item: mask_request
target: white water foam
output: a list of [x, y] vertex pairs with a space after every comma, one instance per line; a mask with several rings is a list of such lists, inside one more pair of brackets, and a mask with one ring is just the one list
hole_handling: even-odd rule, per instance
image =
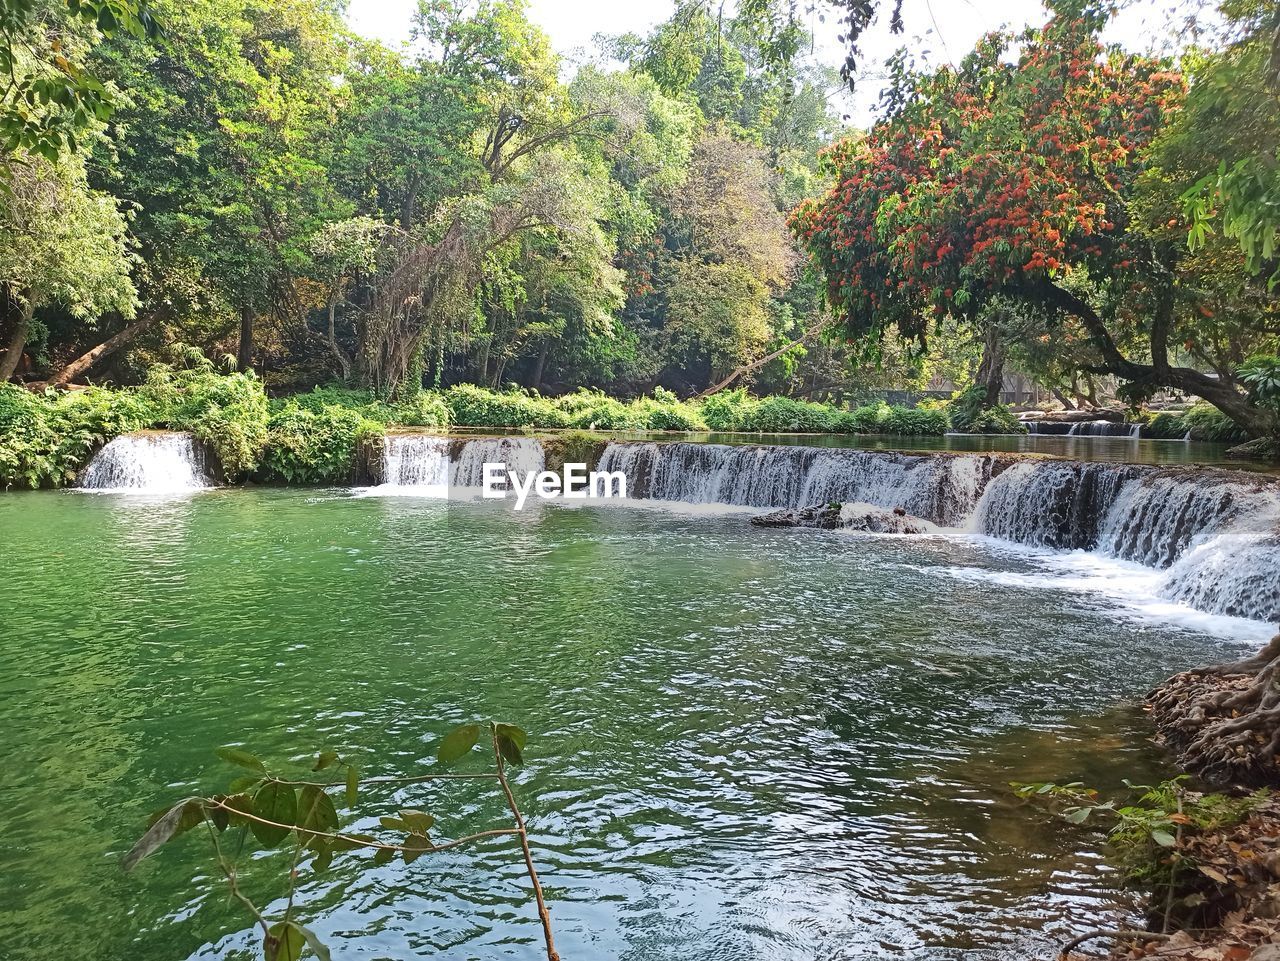
[[184, 494], [213, 487], [204, 464], [202, 451], [191, 434], [179, 432], [149, 432], [118, 436], [94, 455], [82, 476], [78, 490], [103, 494]]

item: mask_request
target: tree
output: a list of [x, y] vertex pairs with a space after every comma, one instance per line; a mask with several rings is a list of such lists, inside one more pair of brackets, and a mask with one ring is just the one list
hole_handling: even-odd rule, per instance
[[139, 0], [5, 0], [0, 5], [0, 76], [7, 78], [0, 94], [0, 140], [8, 168], [19, 150], [55, 162], [62, 155], [94, 140], [99, 125], [109, 119], [119, 100], [118, 92], [104, 85], [84, 64], [85, 53], [100, 38], [122, 33], [139, 38], [154, 38], [161, 32], [146, 3]]
[[10, 333], [0, 364], [0, 383], [11, 378], [18, 369], [24, 349], [33, 335], [33, 318], [38, 307], [55, 302], [76, 317], [93, 323], [101, 313], [114, 312], [132, 318], [137, 307], [136, 292], [130, 274], [133, 259], [126, 242], [126, 222], [114, 198], [88, 187], [82, 156], [62, 156], [54, 162], [28, 154], [15, 166], [6, 191], [0, 194], [0, 282]]
[[1257, 0], [1247, 0], [1224, 7], [1237, 36], [1220, 52], [1195, 58], [1192, 66], [1197, 78], [1176, 127], [1171, 148], [1190, 155], [1199, 154], [1201, 177], [1182, 196], [1192, 223], [1191, 240], [1193, 248], [1204, 244], [1213, 223], [1219, 222], [1224, 236], [1237, 242], [1253, 273], [1270, 272], [1269, 284], [1273, 289], [1280, 281], [1280, 126], [1280, 7]]
[[[950, 317], [979, 328], [985, 310], [999, 297], [1058, 322], [1067, 317], [1081, 325], [1098, 357], [1086, 370], [1120, 377], [1134, 400], [1166, 387], [1197, 394], [1218, 406], [1254, 436], [1271, 436], [1278, 428], [1270, 412], [1254, 404], [1238, 379], [1177, 364], [1172, 345], [1193, 339], [1206, 310], [1201, 293], [1179, 282], [1186, 250], [1176, 222], [1152, 223], [1142, 217], [1157, 208], [1148, 197], [1155, 138], [1184, 97], [1184, 78], [1162, 61], [1103, 50], [1097, 38], [1106, 16], [1075, 3], [1062, 3], [1048, 25], [1016, 37], [992, 34], [956, 68], [918, 75], [897, 62], [885, 102], [887, 113], [864, 142], [839, 145], [829, 153], [837, 184], [824, 199], [799, 206], [791, 222], [827, 278], [827, 297], [848, 330], [874, 352], [886, 334], [923, 342], [936, 319]], [[1016, 40], [1018, 59], [1008, 58]]]

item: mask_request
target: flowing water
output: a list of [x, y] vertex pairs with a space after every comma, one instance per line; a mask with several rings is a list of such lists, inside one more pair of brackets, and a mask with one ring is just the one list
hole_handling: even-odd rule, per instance
[[[427, 770], [439, 735], [463, 719], [500, 717], [529, 729], [528, 762], [516, 779], [566, 961], [707, 961], [905, 958], [1043, 958], [1068, 933], [1123, 912], [1093, 836], [1013, 803], [1008, 780], [1079, 779], [1107, 788], [1160, 775], [1133, 704], [1153, 681], [1181, 667], [1236, 655], [1267, 634], [1265, 624], [1133, 603], [1082, 582], [1079, 558], [1152, 577], [1163, 573], [1099, 553], [1071, 554], [963, 535], [911, 539], [752, 528], [741, 513], [714, 504], [695, 510], [648, 502], [574, 509], [539, 503], [518, 513], [499, 503], [250, 488], [161, 497], [43, 492], [0, 496], [1, 719], [7, 764], [0, 786], [0, 957], [8, 961], [165, 961], [256, 957], [254, 932], [228, 900], [199, 836], [184, 837], [126, 877], [117, 865], [152, 809], [194, 791], [214, 791], [236, 773], [211, 755], [213, 746], [238, 742], [267, 758], [305, 763], [319, 748], [336, 748], [371, 775]], [[302, 875], [301, 915], [343, 958], [537, 958], [541, 937], [515, 849], [500, 843], [373, 869], [340, 858], [325, 876]], [[375, 815], [407, 804], [436, 812], [442, 837], [505, 823], [503, 803], [489, 791], [372, 791], [362, 806]], [[888, 460], [857, 475], [887, 496], [897, 488], [950, 493], [928, 502], [941, 512], [978, 498], [984, 467]], [[253, 861], [244, 881], [257, 894], [285, 867], [278, 855]], [[720, 490], [760, 490], [709, 463]], [[829, 461], [787, 491], [834, 476]]]
[[149, 491], [153, 493], [189, 491], [209, 487], [212, 482], [205, 464], [203, 451], [189, 433], [149, 431], [119, 436], [108, 443], [94, 456], [80, 480], [81, 489], [108, 492], [133, 491]]

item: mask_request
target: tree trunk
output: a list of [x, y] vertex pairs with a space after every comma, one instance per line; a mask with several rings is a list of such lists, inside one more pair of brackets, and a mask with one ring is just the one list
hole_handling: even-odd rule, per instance
[[983, 408], [995, 407], [999, 402], [1003, 384], [1005, 356], [998, 330], [990, 326], [985, 333], [983, 352], [975, 381], [984, 388]]
[[337, 343], [335, 327], [336, 300], [330, 299], [327, 308], [327, 339], [329, 347], [339, 366], [342, 379], [344, 383], [349, 383], [352, 365], [350, 359]]
[[1176, 753], [1180, 764], [1213, 785], [1273, 786], [1280, 782], [1280, 767], [1276, 764], [1280, 747], [1280, 634], [1253, 657], [1242, 661], [1184, 672], [1167, 680], [1148, 695], [1148, 703], [1161, 741]]
[[1075, 405], [1059, 388], [1050, 386], [1049, 389], [1051, 395], [1063, 404], [1065, 410], [1071, 411], [1076, 409]]
[[239, 341], [237, 352], [237, 368], [242, 371], [250, 369], [253, 363], [254, 315], [251, 307], [245, 306], [241, 308]]
[[1253, 403], [1245, 393], [1232, 384], [1194, 369], [1170, 365], [1165, 350], [1165, 324], [1157, 316], [1150, 340], [1155, 363], [1145, 364], [1132, 361], [1123, 355], [1103, 321], [1089, 304], [1067, 290], [1046, 282], [1035, 288], [1035, 293], [1047, 302], [1080, 320], [1102, 354], [1103, 364], [1087, 372], [1112, 375], [1122, 379], [1155, 388], [1170, 388], [1197, 396], [1211, 403], [1233, 420], [1252, 438], [1275, 438], [1280, 432], [1280, 425], [1273, 414]]
[[26, 300], [18, 314], [15, 321], [15, 326], [3, 356], [0, 360], [0, 383], [6, 382], [13, 377], [19, 366], [29, 331], [30, 323], [34, 310], [34, 305], [31, 297], [27, 296]]
[[541, 346], [533, 374], [531, 386], [533, 390], [540, 390], [544, 373], [545, 365], [549, 349], [549, 340], [544, 337]]
[[48, 381], [52, 385], [63, 386], [92, 369], [98, 362], [130, 343], [140, 334], [155, 322], [157, 315], [152, 314], [139, 319], [118, 333], [66, 365]]
[[780, 348], [769, 353], [736, 369], [723, 379], [714, 385], [695, 395], [694, 399], [702, 399], [712, 395], [728, 387], [741, 377], [753, 371], [802, 344], [825, 329], [831, 321], [824, 320], [807, 330], [798, 338]]

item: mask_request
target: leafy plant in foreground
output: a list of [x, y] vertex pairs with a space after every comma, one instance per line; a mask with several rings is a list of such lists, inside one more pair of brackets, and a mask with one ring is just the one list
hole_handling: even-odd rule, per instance
[[[511, 836], [518, 838], [543, 929], [548, 961], [558, 961], [548, 913], [528, 842], [527, 830], [506, 775], [506, 764], [521, 764], [528, 735], [512, 724], [491, 722], [487, 725], [496, 768], [488, 773], [434, 773], [416, 776], [362, 778], [355, 764], [332, 749], [318, 753], [311, 772], [338, 771], [341, 777], [328, 780], [295, 779], [276, 775], [261, 758], [237, 746], [218, 748], [218, 757], [249, 772], [230, 782], [225, 792], [203, 797], [187, 797], [153, 814], [147, 830], [123, 859], [126, 872], [174, 838], [201, 827], [207, 833], [218, 869], [226, 879], [230, 895], [246, 909], [261, 932], [265, 961], [296, 961], [308, 949], [322, 961], [330, 958], [328, 947], [298, 919], [294, 898], [301, 866], [308, 861], [312, 872], [325, 872], [336, 856], [359, 851], [373, 852], [366, 865], [383, 866], [399, 857], [406, 866], [425, 855], [496, 837]], [[445, 842], [432, 839], [435, 816], [417, 808], [403, 808], [379, 818], [380, 832], [377, 836], [342, 828], [338, 807], [354, 810], [363, 789], [370, 785], [410, 786], [446, 779], [491, 779], [496, 780], [513, 818], [514, 826], [477, 832]], [[273, 918], [247, 895], [238, 880], [237, 861], [251, 837], [262, 849], [290, 848], [290, 863], [285, 882], [283, 914]], [[480, 723], [457, 726], [441, 740], [436, 758], [443, 767], [472, 752], [485, 730]]]
[[1203, 835], [1239, 824], [1270, 796], [1264, 789], [1239, 798], [1217, 793], [1199, 793], [1185, 789], [1186, 774], [1154, 785], [1125, 784], [1138, 795], [1130, 804], [1100, 800], [1099, 792], [1080, 783], [1011, 783], [1016, 795], [1025, 799], [1038, 801], [1069, 823], [1082, 824], [1101, 816], [1112, 819], [1106, 838], [1126, 884], [1146, 889], [1153, 894], [1153, 909], [1167, 932], [1176, 915], [1196, 907], [1206, 899], [1188, 880], [1198, 874], [1215, 881], [1225, 880], [1216, 869], [1198, 862], [1184, 842], [1191, 835]]

